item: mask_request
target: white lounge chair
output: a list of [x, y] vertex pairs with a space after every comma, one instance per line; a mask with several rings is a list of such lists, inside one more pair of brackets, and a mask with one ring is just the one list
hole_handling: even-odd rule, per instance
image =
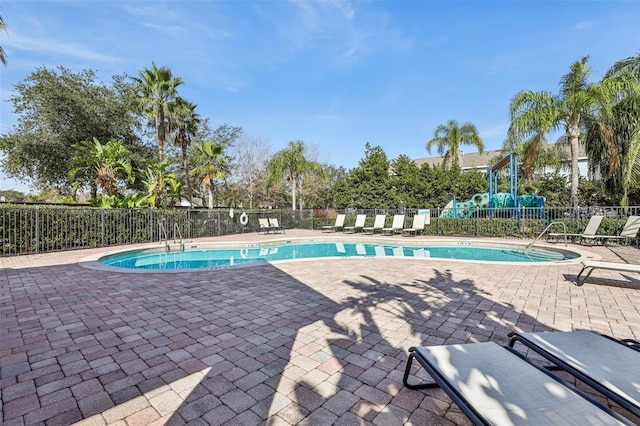
[[269, 222], [267, 218], [258, 218], [259, 224], [259, 232], [263, 232], [264, 234], [268, 234], [271, 229]]
[[364, 227], [363, 229], [363, 233], [368, 234], [374, 234], [379, 231], [381, 231], [384, 227], [386, 219], [386, 215], [376, 215], [374, 221], [374, 223], [372, 227]]
[[285, 233], [284, 227], [280, 225], [278, 219], [276, 218], [268, 218], [269, 222], [270, 228], [274, 233], [278, 233], [280, 232]]
[[404, 228], [404, 223], [405, 215], [402, 215], [396, 214], [393, 219], [392, 226], [389, 228], [383, 228], [382, 231], [383, 234], [387, 234], [392, 235], [396, 233], [401, 233]]
[[640, 417], [640, 350], [635, 348], [624, 341], [618, 340], [611, 337], [584, 330], [567, 332], [545, 332], [509, 333], [511, 338], [509, 346], [513, 347], [516, 342], [520, 342], [551, 362], [589, 385], [634, 414]]
[[547, 234], [547, 241], [553, 240], [553, 239], [557, 240], [562, 237], [566, 238], [579, 239], [579, 243], [588, 238], [593, 244], [596, 240], [594, 239], [602, 221], [605, 216], [599, 215], [593, 215], [590, 219], [587, 225], [584, 230], [581, 234], [565, 233], [551, 233]]
[[346, 233], [351, 233], [362, 232], [366, 222], [366, 215], [362, 214], [358, 214], [356, 218], [354, 226], [352, 226], [344, 227], [343, 231]]
[[[634, 264], [614, 262], [586, 260], [582, 262], [583, 266], [579, 273], [577, 277], [577, 285], [582, 286], [587, 278], [588, 278], [595, 269], [599, 269], [612, 270], [620, 272], [631, 272], [640, 273], [640, 264]], [[586, 275], [581, 279], [582, 274], [587, 271]]]
[[344, 214], [338, 214], [336, 218], [335, 223], [336, 224], [332, 225], [323, 226], [322, 231], [323, 232], [336, 232], [344, 227], [345, 216], [347, 216]]
[[591, 238], [599, 240], [603, 245], [610, 240], [618, 240], [631, 239], [635, 238], [640, 230], [640, 216], [629, 216], [622, 230], [619, 235], [597, 235]]
[[413, 223], [411, 228], [406, 228], [402, 230], [402, 236], [415, 236], [419, 233], [424, 232], [424, 229], [426, 216], [421, 214], [417, 214], [413, 216]]
[[[475, 425], [505, 425], [528, 424], [551, 425], [570, 425], [631, 424], [629, 420], [604, 406], [583, 392], [563, 381], [543, 368], [534, 364], [512, 349], [490, 341], [488, 342], [442, 346], [410, 347], [403, 380], [404, 385], [410, 389], [441, 387], [470, 419]], [[435, 381], [410, 384], [408, 380], [414, 358]]]

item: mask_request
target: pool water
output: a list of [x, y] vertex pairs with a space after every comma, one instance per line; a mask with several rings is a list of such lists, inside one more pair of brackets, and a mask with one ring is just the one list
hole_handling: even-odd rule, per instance
[[409, 245], [385, 243], [343, 242], [288, 242], [286, 243], [264, 245], [254, 244], [231, 248], [189, 247], [182, 251], [176, 248], [169, 251], [162, 249], [135, 250], [107, 256], [99, 259], [102, 264], [115, 267], [139, 269], [212, 269], [277, 261], [299, 259], [349, 257], [361, 257], [432, 258], [503, 262], [554, 262], [575, 259], [580, 255], [566, 250], [533, 248], [525, 253], [523, 247], [511, 245], [490, 246], [467, 242], [461, 242], [444, 245]]

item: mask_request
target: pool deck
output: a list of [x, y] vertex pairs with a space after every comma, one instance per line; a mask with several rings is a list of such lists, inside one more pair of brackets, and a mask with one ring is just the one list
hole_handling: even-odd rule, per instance
[[[77, 261], [115, 248], [107, 248], [5, 258], [0, 258], [0, 386], [2, 407], [0, 421], [2, 425], [158, 425], [162, 424], [377, 425], [465, 425], [471, 423], [441, 389], [411, 391], [401, 385], [409, 346], [462, 343], [492, 340], [506, 345], [509, 331], [528, 331], [589, 329], [621, 338], [640, 338], [640, 274], [596, 270], [581, 288], [574, 284], [581, 265], [575, 262], [550, 265], [465, 262], [432, 259], [356, 258], [311, 260], [196, 272], [131, 274], [87, 269]], [[569, 244], [596, 259], [640, 263], [640, 248], [619, 246], [587, 247]], [[256, 241], [320, 237], [354, 238], [341, 232], [330, 235], [316, 231], [288, 230], [285, 235], [247, 234], [206, 239], [212, 241]], [[579, 387], [639, 424], [639, 420], [580, 383]], [[434, 241], [434, 237], [395, 238], [399, 241]]]

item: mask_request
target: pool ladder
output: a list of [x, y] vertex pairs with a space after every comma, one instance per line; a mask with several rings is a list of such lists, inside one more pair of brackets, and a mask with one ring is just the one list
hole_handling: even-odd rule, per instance
[[[174, 223], [173, 232], [173, 239], [174, 245], [176, 242], [176, 233], [179, 238], [180, 247], [180, 251], [184, 251], [185, 247], [180, 229], [178, 223]], [[170, 248], [168, 240], [168, 233], [164, 224], [164, 219], [160, 220], [162, 221], [158, 221], [161, 231], [164, 236], [164, 241], [166, 250], [170, 252]]]
[[551, 227], [556, 224], [560, 224], [563, 226], [565, 239], [565, 247], [567, 244], [567, 235], [566, 224], [563, 222], [551, 222], [528, 246], [524, 249], [524, 253], [526, 254], [530, 249]]

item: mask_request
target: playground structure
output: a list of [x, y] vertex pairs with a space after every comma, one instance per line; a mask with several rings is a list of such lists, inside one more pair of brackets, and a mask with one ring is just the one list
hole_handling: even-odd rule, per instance
[[[457, 202], [456, 196], [446, 205], [441, 213], [440, 217], [461, 218], [469, 218], [474, 216], [477, 212], [488, 209], [488, 216], [492, 217], [496, 214], [509, 217], [520, 218], [522, 207], [533, 208], [528, 209], [527, 213], [537, 217], [544, 218], [544, 208], [545, 198], [534, 194], [517, 196], [517, 153], [511, 152], [489, 169], [489, 193], [474, 194], [469, 201]], [[510, 193], [496, 193], [498, 186], [498, 171], [509, 164], [509, 173]]]

